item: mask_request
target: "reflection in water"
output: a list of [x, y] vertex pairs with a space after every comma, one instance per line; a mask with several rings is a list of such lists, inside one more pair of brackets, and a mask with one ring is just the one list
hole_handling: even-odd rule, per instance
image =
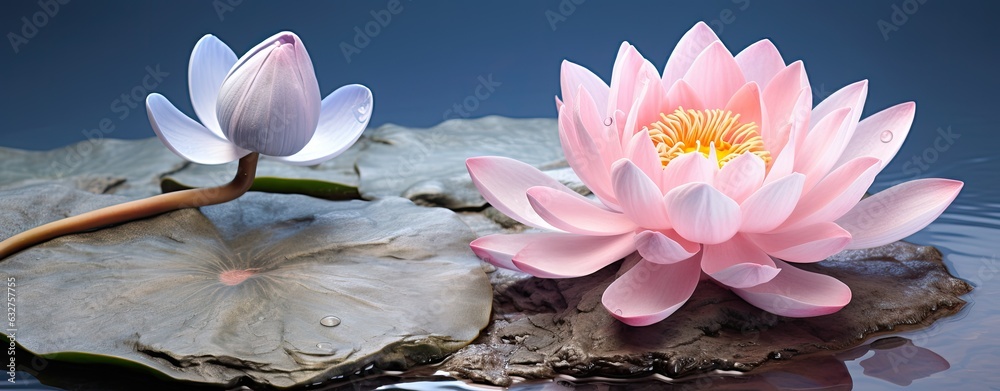
[[[887, 337], [862, 346], [832, 355], [816, 355], [799, 357], [785, 362], [776, 362], [760, 370], [744, 374], [727, 373], [703, 376], [679, 381], [659, 380], [653, 377], [628, 381], [607, 381], [597, 380], [574, 383], [566, 380], [520, 385], [509, 388], [513, 391], [544, 391], [681, 390], [687, 391], [706, 390], [760, 390], [764, 391], [791, 390], [851, 390], [855, 384], [845, 362], [856, 360], [872, 354], [859, 362], [865, 369], [864, 374], [902, 386], [910, 385], [914, 381], [948, 369], [950, 365], [943, 357], [927, 349], [914, 345], [911, 340], [899, 337]], [[384, 386], [378, 389], [384, 391], [492, 390], [497, 388], [469, 384], [457, 381], [442, 382], [419, 382]]]
[[[996, 371], [996, 364], [1000, 359], [1000, 318], [1000, 245], [997, 241], [1000, 235], [1000, 156], [969, 157], [959, 152], [948, 154], [920, 176], [925, 177], [945, 177], [963, 180], [966, 185], [954, 203], [931, 225], [906, 240], [911, 242], [935, 246], [943, 253], [945, 262], [955, 275], [968, 281], [975, 289], [964, 298], [969, 302], [957, 316], [937, 322], [929, 329], [903, 335], [918, 340], [920, 345], [933, 350], [950, 361], [951, 367], [938, 376], [932, 376], [914, 383], [915, 387], [930, 389], [995, 389], [1000, 380], [1000, 371]], [[886, 172], [880, 175], [879, 181], [872, 187], [882, 189], [909, 178], [904, 172]], [[860, 377], [861, 372], [870, 373], [868, 368], [852, 363], [850, 367], [856, 378]], [[875, 387], [891, 388], [889, 384], [879, 381], [866, 384], [865, 390]]]
[[861, 361], [860, 365], [865, 368], [865, 375], [885, 380], [901, 386], [909, 386], [914, 380], [927, 377], [950, 368], [948, 361], [939, 355], [927, 349], [913, 345], [912, 341], [905, 338], [893, 337], [877, 341], [870, 346], [875, 353], [872, 357]]

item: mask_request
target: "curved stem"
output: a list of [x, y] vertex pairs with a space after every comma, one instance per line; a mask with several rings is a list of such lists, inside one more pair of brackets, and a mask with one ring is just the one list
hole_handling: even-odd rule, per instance
[[180, 209], [212, 205], [230, 201], [243, 195], [253, 183], [259, 155], [255, 152], [240, 159], [237, 173], [233, 180], [227, 184], [217, 187], [187, 190], [164, 194], [107, 207], [45, 224], [13, 236], [0, 243], [0, 260], [26, 248], [63, 235], [72, 234], [152, 216]]

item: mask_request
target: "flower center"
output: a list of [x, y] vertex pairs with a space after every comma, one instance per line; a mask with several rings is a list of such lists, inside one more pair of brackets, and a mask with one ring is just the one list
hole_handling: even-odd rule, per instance
[[219, 274], [219, 281], [224, 284], [230, 286], [237, 285], [241, 283], [251, 276], [255, 274], [260, 269], [254, 268], [249, 269], [239, 270], [228, 270], [223, 272]]
[[698, 152], [709, 158], [715, 158], [720, 168], [743, 153], [753, 153], [762, 159], [768, 165], [771, 160], [770, 152], [766, 150], [756, 123], [740, 123], [738, 114], [722, 110], [685, 110], [681, 107], [670, 114], [660, 114], [661, 120], [649, 126], [649, 133], [664, 168], [673, 159], [685, 153]]

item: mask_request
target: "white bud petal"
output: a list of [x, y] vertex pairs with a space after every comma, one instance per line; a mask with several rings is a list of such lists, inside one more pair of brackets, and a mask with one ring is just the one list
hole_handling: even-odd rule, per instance
[[242, 148], [274, 156], [288, 156], [300, 151], [313, 136], [318, 124], [321, 102], [318, 84], [311, 61], [300, 39], [292, 32], [283, 32], [275, 35], [256, 46], [238, 60], [223, 82], [217, 103], [218, 120], [223, 132], [230, 141]]

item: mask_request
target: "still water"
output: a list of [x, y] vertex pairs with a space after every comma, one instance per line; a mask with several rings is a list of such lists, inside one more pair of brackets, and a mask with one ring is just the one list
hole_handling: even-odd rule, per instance
[[[906, 163], [908, 158], [925, 156], [926, 148], [933, 148], [933, 137], [917, 133], [880, 177], [871, 189], [876, 192], [915, 177], [941, 177], [963, 180], [966, 184], [958, 198], [938, 220], [907, 240], [940, 249], [951, 272], [976, 287], [965, 299], [969, 302], [957, 315], [940, 320], [929, 327], [912, 331], [879, 335], [854, 349], [827, 355], [800, 357], [762, 371], [749, 374], [721, 373], [670, 383], [663, 379], [651, 378], [626, 382], [603, 379], [558, 379], [552, 382], [517, 385], [512, 390], [653, 390], [657, 389], [708, 390], [744, 390], [753, 389], [776, 390], [930, 390], [953, 389], [979, 390], [1000, 389], [1000, 372], [996, 369], [1000, 356], [1000, 245], [1000, 201], [995, 196], [1000, 193], [1000, 156], [963, 156], [957, 148], [953, 154], [941, 153], [937, 159], [918, 172]], [[140, 375], [121, 374], [112, 368], [49, 363], [41, 373], [43, 385], [26, 373], [18, 372], [20, 389], [70, 389], [79, 390], [132, 389], [137, 381], [146, 384], [151, 380]], [[358, 377], [353, 382], [325, 385], [310, 388], [320, 390], [356, 390], [377, 388], [383, 390], [472, 390], [495, 389], [448, 380], [428, 370], [422, 377], [374, 376]], [[165, 389], [174, 389], [178, 384], [159, 384]]]

